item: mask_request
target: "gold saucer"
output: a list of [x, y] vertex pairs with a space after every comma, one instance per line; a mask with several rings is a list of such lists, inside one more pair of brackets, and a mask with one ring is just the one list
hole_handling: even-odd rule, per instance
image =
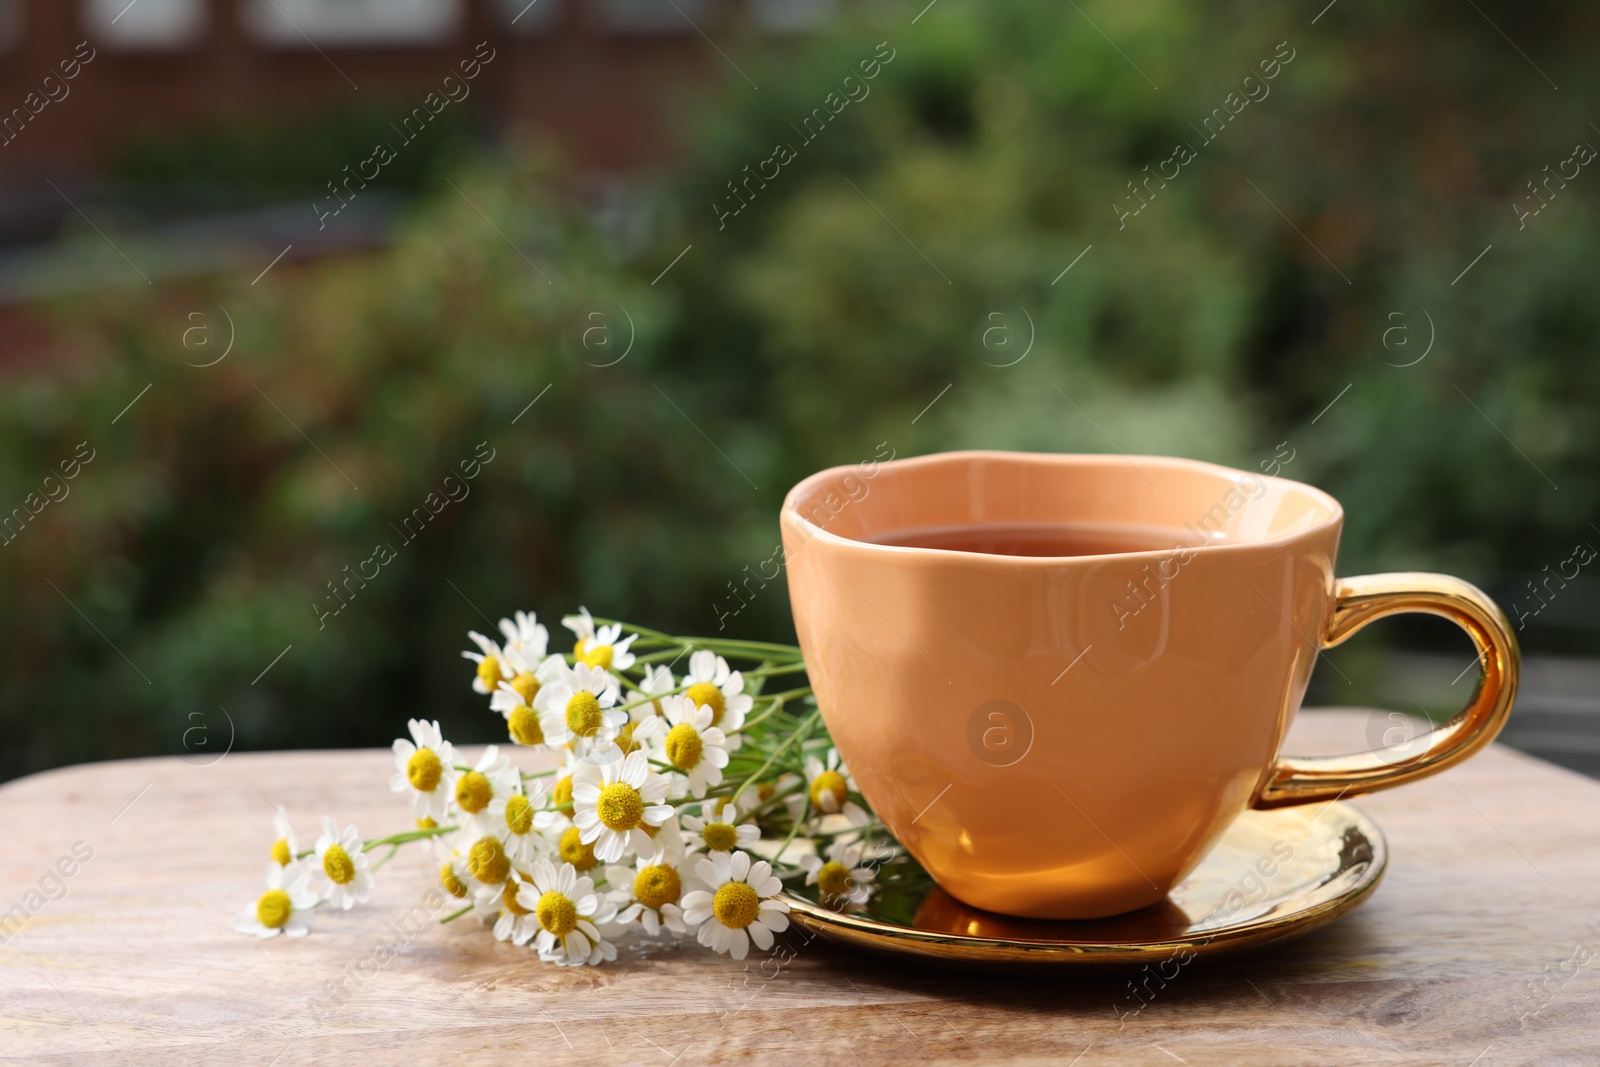
[[823, 902], [815, 886], [792, 887], [784, 895], [796, 926], [851, 947], [965, 967], [1128, 965], [1174, 958], [1181, 964], [1196, 956], [1252, 949], [1309, 932], [1356, 907], [1377, 887], [1387, 864], [1387, 847], [1381, 831], [1368, 817], [1351, 806], [1334, 802], [1266, 811], [1249, 810], [1239, 817], [1195, 870], [1162, 903], [1122, 915], [1089, 921], [1049, 921], [1007, 917], [968, 907], [946, 893], [907, 855], [889, 861], [877, 872], [875, 893], [866, 903], [841, 910]]

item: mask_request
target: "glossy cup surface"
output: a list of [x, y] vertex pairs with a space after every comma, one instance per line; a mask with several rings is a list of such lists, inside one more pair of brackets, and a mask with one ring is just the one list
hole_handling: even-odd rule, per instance
[[[1261, 789], [1302, 696], [1333, 606], [1334, 564], [1343, 511], [1327, 493], [1291, 481], [1172, 458], [963, 452], [825, 470], [796, 485], [783, 504], [782, 529], [794, 618], [824, 719], [865, 800], [945, 890], [969, 905], [1005, 914], [1054, 919], [1098, 918], [1158, 902], [1186, 875]], [[1096, 556], [1020, 557], [873, 544], [867, 540], [898, 529], [1039, 521], [1168, 527], [1176, 533], [1170, 549]]]

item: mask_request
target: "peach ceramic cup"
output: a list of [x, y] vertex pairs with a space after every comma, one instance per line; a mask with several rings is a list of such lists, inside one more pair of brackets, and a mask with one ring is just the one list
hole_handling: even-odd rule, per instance
[[[781, 521], [794, 619], [822, 715], [862, 797], [945, 890], [968, 905], [1004, 914], [1049, 919], [1094, 919], [1157, 903], [1186, 876], [1243, 809], [1329, 801], [1433, 775], [1492, 741], [1512, 707], [1519, 653], [1504, 614], [1478, 588], [1444, 575], [1410, 573], [1334, 578], [1342, 511], [1335, 499], [1307, 485], [1177, 458], [964, 452], [825, 470], [802, 481], [785, 498]], [[1331, 759], [1282, 757], [1278, 752], [1320, 649], [1336, 645], [1373, 619], [1405, 611], [1449, 617], [1467, 631], [1480, 654], [1480, 679], [1466, 709], [1419, 744]], [[1057, 522], [1157, 526], [1180, 532], [1170, 550], [1059, 557], [1013, 556], [869, 543], [891, 531], [939, 526]]]

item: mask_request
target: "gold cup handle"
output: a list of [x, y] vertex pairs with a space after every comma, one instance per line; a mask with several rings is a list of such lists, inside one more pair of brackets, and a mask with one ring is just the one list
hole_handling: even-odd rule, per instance
[[1498, 735], [1512, 707], [1517, 687], [1520, 653], [1507, 619], [1495, 603], [1478, 588], [1456, 578], [1431, 573], [1409, 572], [1361, 576], [1336, 581], [1334, 606], [1322, 647], [1335, 647], [1371, 621], [1397, 613], [1422, 612], [1450, 619], [1466, 630], [1479, 654], [1480, 678], [1468, 705], [1447, 723], [1432, 730], [1422, 751], [1414, 752], [1414, 744], [1364, 753], [1331, 757], [1280, 757], [1253, 805], [1257, 808], [1276, 808], [1386, 789], [1439, 772], [1478, 752]]

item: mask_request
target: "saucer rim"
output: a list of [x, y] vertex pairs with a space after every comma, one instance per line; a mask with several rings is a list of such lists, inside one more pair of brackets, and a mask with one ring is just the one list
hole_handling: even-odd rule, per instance
[[840, 944], [876, 953], [917, 958], [931, 962], [964, 966], [1122, 966], [1145, 963], [1186, 950], [1197, 956], [1216, 956], [1252, 949], [1306, 934], [1348, 913], [1367, 899], [1383, 879], [1389, 860], [1387, 840], [1374, 819], [1351, 804], [1332, 800], [1311, 821], [1319, 820], [1332, 809], [1345, 821], [1355, 826], [1373, 849], [1363, 870], [1357, 866], [1343, 868], [1316, 888], [1323, 888], [1354, 870], [1361, 872], [1350, 887], [1319, 903], [1285, 914], [1264, 916], [1194, 934], [1143, 941], [1044, 940], [986, 937], [914, 929], [873, 918], [837, 912], [786, 889], [779, 898], [789, 905], [791, 920], [796, 927]]

